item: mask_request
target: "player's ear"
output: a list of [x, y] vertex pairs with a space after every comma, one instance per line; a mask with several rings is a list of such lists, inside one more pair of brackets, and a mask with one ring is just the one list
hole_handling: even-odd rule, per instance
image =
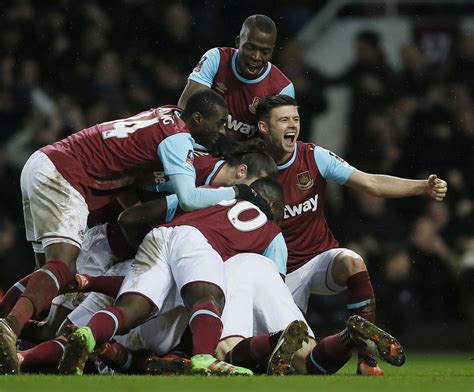
[[257, 126], [258, 129], [262, 134], [266, 134], [265, 135], [269, 133], [267, 124], [263, 121], [258, 121]]
[[235, 41], [235, 45], [237, 49], [239, 48], [240, 44], [240, 35], [238, 35], [237, 37], [236, 35]]
[[236, 174], [239, 180], [242, 179], [244, 179], [247, 175], [248, 168], [246, 164], [240, 164], [237, 169], [237, 170]]
[[193, 112], [191, 116], [192, 120], [196, 125], [200, 125], [202, 123], [203, 119], [203, 117], [201, 113], [199, 112]]

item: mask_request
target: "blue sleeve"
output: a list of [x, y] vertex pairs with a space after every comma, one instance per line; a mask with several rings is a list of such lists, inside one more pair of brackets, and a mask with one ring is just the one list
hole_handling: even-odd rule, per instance
[[218, 70], [220, 61], [220, 54], [218, 48], [214, 48], [209, 50], [203, 55], [198, 64], [194, 69], [192, 73], [189, 75], [188, 80], [192, 80], [196, 82], [204, 85], [210, 88], [213, 84], [214, 78]]
[[185, 211], [190, 211], [214, 205], [224, 200], [231, 200], [235, 198], [235, 190], [231, 187], [223, 187], [215, 189], [211, 188], [196, 188], [194, 178], [188, 175], [179, 174], [170, 175], [170, 179], [178, 199], [180, 207]]
[[293, 83], [288, 84], [286, 87], [281, 90], [280, 94], [283, 94], [288, 95], [294, 98], [295, 98], [295, 91]]
[[280, 274], [286, 277], [287, 267], [287, 257], [288, 259], [287, 247], [284, 239], [282, 233], [279, 233], [272, 241], [262, 254], [262, 255], [267, 257], [275, 263]]
[[190, 134], [182, 132], [168, 137], [161, 142], [158, 146], [157, 153], [163, 165], [165, 175], [184, 174], [192, 177], [194, 183], [196, 175], [193, 163], [194, 157], [193, 149], [194, 145], [194, 141], [190, 135]]
[[178, 206], [179, 205], [177, 196], [175, 194], [166, 196], [167, 208], [166, 219], [166, 223], [169, 223], [174, 217], [176, 213]]
[[344, 185], [352, 173], [354, 168], [341, 158], [332, 152], [319, 146], [315, 146], [314, 155], [316, 163], [321, 174], [324, 178], [328, 180], [332, 180], [342, 185]]

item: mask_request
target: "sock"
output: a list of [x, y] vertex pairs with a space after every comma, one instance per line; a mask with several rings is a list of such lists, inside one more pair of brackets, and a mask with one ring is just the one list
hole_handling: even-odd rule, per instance
[[350, 360], [354, 345], [350, 338], [348, 331], [345, 328], [342, 332], [323, 338], [306, 358], [306, 366], [308, 374], [332, 374], [336, 372]]
[[124, 322], [124, 314], [122, 310], [117, 307], [112, 306], [96, 312], [89, 322], [88, 326], [91, 330], [96, 342], [96, 345], [102, 344], [110, 340], [115, 334], [119, 334], [122, 330]]
[[19, 298], [24, 292], [26, 290], [26, 286], [32, 274], [30, 274], [20, 280], [16, 283], [10, 288], [8, 290], [3, 297], [0, 303], [0, 317], [5, 318], [12, 309]]
[[50, 305], [52, 300], [58, 293], [70, 280], [74, 279], [74, 275], [66, 264], [58, 260], [55, 260], [47, 262], [43, 267], [32, 273], [28, 281], [25, 292], [21, 296], [7, 317], [17, 336], [28, 320], [34, 316], [38, 315]]
[[232, 364], [254, 370], [257, 366], [263, 362], [267, 362], [269, 357], [273, 351], [277, 344], [278, 340], [282, 333], [282, 331], [275, 333], [270, 333], [247, 338], [238, 343], [235, 347], [226, 354], [225, 361]]
[[87, 276], [88, 280], [87, 286], [84, 291], [91, 292], [96, 292], [104, 294], [114, 298], [117, 296], [125, 276]]
[[193, 339], [193, 355], [202, 354], [209, 354], [213, 355], [221, 335], [223, 327], [220, 317], [221, 313], [214, 305], [211, 301], [206, 301], [193, 306], [189, 323]]
[[24, 351], [19, 351], [19, 354], [24, 358], [21, 364], [22, 368], [25, 367], [30, 368], [39, 365], [45, 366], [58, 364], [64, 352], [65, 346], [65, 339], [60, 337], [56, 339], [48, 341], [43, 342], [32, 348]]
[[347, 283], [348, 298], [347, 305], [350, 315], [359, 315], [371, 322], [375, 322], [375, 302], [374, 293], [368, 271], [362, 271], [348, 278]]

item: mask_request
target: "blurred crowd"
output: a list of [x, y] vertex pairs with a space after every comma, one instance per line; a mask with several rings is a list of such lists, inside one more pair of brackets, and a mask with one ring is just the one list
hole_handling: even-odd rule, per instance
[[[440, 62], [430, 62], [418, 45], [412, 44], [400, 49], [402, 68], [394, 69], [385, 57], [379, 37], [373, 31], [362, 31], [354, 38], [355, 61], [341, 76], [330, 78], [303, 64], [303, 51], [295, 38], [297, 31], [318, 9], [311, 1], [281, 2], [281, 6], [243, 7], [236, 1], [177, 2], [134, 0], [112, 2], [59, 0], [53, 1], [14, 0], [2, 2], [0, 13], [0, 220], [0, 289], [4, 290], [33, 269], [33, 255], [24, 238], [19, 175], [29, 155], [38, 148], [93, 124], [128, 116], [148, 108], [177, 102], [188, 75], [203, 53], [213, 46], [232, 46], [244, 17], [257, 12], [273, 17], [279, 28], [279, 41], [273, 60], [293, 81], [303, 120], [302, 139], [310, 141], [310, 118], [328, 109], [324, 91], [336, 83], [347, 86], [351, 93], [350, 133], [344, 158], [361, 170], [424, 179], [432, 172], [449, 182], [446, 202], [435, 202], [425, 198], [405, 200], [383, 200], [352, 192], [344, 193], [343, 208], [329, 206], [329, 220], [342, 244], [353, 248], [367, 260], [375, 284], [379, 320], [402, 331], [411, 320], [474, 320], [474, 309], [468, 306], [474, 298], [474, 104], [474, 36], [460, 33], [448, 56]], [[312, 316], [340, 317], [324, 310], [324, 301], [314, 301]]]

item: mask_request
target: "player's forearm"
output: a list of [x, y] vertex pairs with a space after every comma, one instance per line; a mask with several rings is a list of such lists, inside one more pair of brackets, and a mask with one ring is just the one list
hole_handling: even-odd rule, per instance
[[389, 198], [398, 198], [422, 195], [426, 193], [427, 181], [425, 180], [417, 180], [407, 179], [385, 175], [371, 175], [370, 182], [370, 186], [366, 188], [366, 191], [373, 196]]
[[215, 205], [221, 201], [234, 199], [236, 195], [234, 189], [231, 187], [224, 187], [215, 189], [207, 188], [196, 188], [194, 182], [194, 178], [186, 175], [177, 174], [175, 175], [170, 175], [170, 179], [172, 182], [173, 187], [178, 198], [180, 206], [184, 211], [190, 211]]

